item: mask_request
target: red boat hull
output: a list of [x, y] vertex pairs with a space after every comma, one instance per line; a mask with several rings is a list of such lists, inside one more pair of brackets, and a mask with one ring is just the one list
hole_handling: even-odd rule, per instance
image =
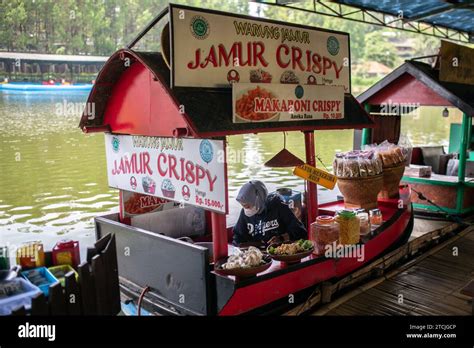
[[[272, 267], [265, 272], [254, 278], [237, 282], [233, 279], [235, 283], [235, 290], [223, 307], [219, 311], [219, 315], [237, 315], [245, 313], [286, 297], [330, 279], [343, 277], [370, 262], [397, 244], [409, 238], [413, 225], [413, 215], [411, 204], [401, 209], [396, 208], [397, 201], [383, 203], [380, 207], [385, 216], [391, 216], [383, 225], [383, 230], [379, 231], [378, 235], [364, 244], [364, 258], [361, 262], [355, 257], [349, 257], [334, 259], [318, 258], [311, 256], [303, 260], [300, 264], [288, 266], [274, 260]], [[320, 206], [320, 212], [335, 210], [338, 204]], [[216, 274], [217, 278], [221, 276]]]

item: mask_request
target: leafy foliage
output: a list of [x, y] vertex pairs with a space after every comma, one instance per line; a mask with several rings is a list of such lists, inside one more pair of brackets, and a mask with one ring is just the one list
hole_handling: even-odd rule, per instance
[[[30, 51], [57, 54], [84, 54], [109, 55], [126, 44], [157, 14], [170, 2], [166, 0], [17, 0], [0, 0], [0, 50], [17, 51]], [[381, 34], [388, 29], [326, 16], [320, 16], [278, 7], [258, 6], [243, 0], [181, 0], [175, 2], [203, 8], [211, 8], [234, 13], [257, 15], [274, 19], [347, 32], [351, 34], [351, 54], [353, 60], [375, 60], [392, 67], [398, 63], [396, 52], [391, 44]], [[157, 27], [144, 37], [138, 48], [148, 50], [158, 50], [160, 40], [160, 27]], [[429, 54], [439, 45], [439, 40], [417, 35], [416, 53]], [[407, 37], [415, 37], [411, 34], [398, 33]]]

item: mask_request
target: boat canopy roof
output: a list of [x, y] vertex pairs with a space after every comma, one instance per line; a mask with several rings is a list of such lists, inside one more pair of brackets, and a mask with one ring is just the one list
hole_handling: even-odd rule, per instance
[[474, 85], [440, 81], [439, 76], [439, 70], [431, 67], [431, 65], [417, 61], [406, 61], [406, 62], [365, 91], [357, 98], [360, 103], [367, 103], [371, 105], [391, 104], [395, 103], [402, 104], [426, 106], [453, 106], [470, 116], [474, 116]]
[[209, 137], [217, 137], [235, 134], [281, 131], [299, 131], [325, 129], [349, 129], [373, 127], [373, 121], [354, 96], [345, 93], [344, 102], [344, 118], [304, 121], [244, 123], [238, 124], [232, 122], [232, 89], [185, 88], [181, 87], [170, 88], [170, 71], [161, 54], [153, 52], [139, 52], [129, 49], [122, 49], [113, 54], [103, 67], [90, 94], [80, 122], [80, 127], [84, 132], [105, 131], [122, 134], [157, 136], [184, 136], [200, 138]]
[[472, 0], [425, 0], [421, 1], [405, 0], [333, 0], [329, 1], [321, 0], [253, 0], [270, 6], [284, 7], [293, 11], [298, 10], [306, 12], [329, 16], [401, 30], [468, 43], [474, 43], [474, 4]]

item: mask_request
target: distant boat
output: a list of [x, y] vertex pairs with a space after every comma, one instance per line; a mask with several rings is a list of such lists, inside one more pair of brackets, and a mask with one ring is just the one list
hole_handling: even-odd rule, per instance
[[0, 86], [0, 90], [17, 91], [77, 91], [88, 91], [92, 88], [93, 84], [86, 84], [66, 85], [54, 84], [54, 85], [26, 83], [2, 83]]

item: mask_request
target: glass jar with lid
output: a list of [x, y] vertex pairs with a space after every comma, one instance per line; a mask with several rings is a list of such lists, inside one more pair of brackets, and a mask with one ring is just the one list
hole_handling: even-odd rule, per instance
[[339, 234], [339, 228], [338, 224], [332, 216], [326, 215], [322, 215], [317, 217], [315, 222], [311, 224], [310, 232], [311, 238], [315, 246], [314, 250], [314, 254], [319, 255], [324, 255], [326, 245], [330, 245], [334, 243], [338, 244]]

